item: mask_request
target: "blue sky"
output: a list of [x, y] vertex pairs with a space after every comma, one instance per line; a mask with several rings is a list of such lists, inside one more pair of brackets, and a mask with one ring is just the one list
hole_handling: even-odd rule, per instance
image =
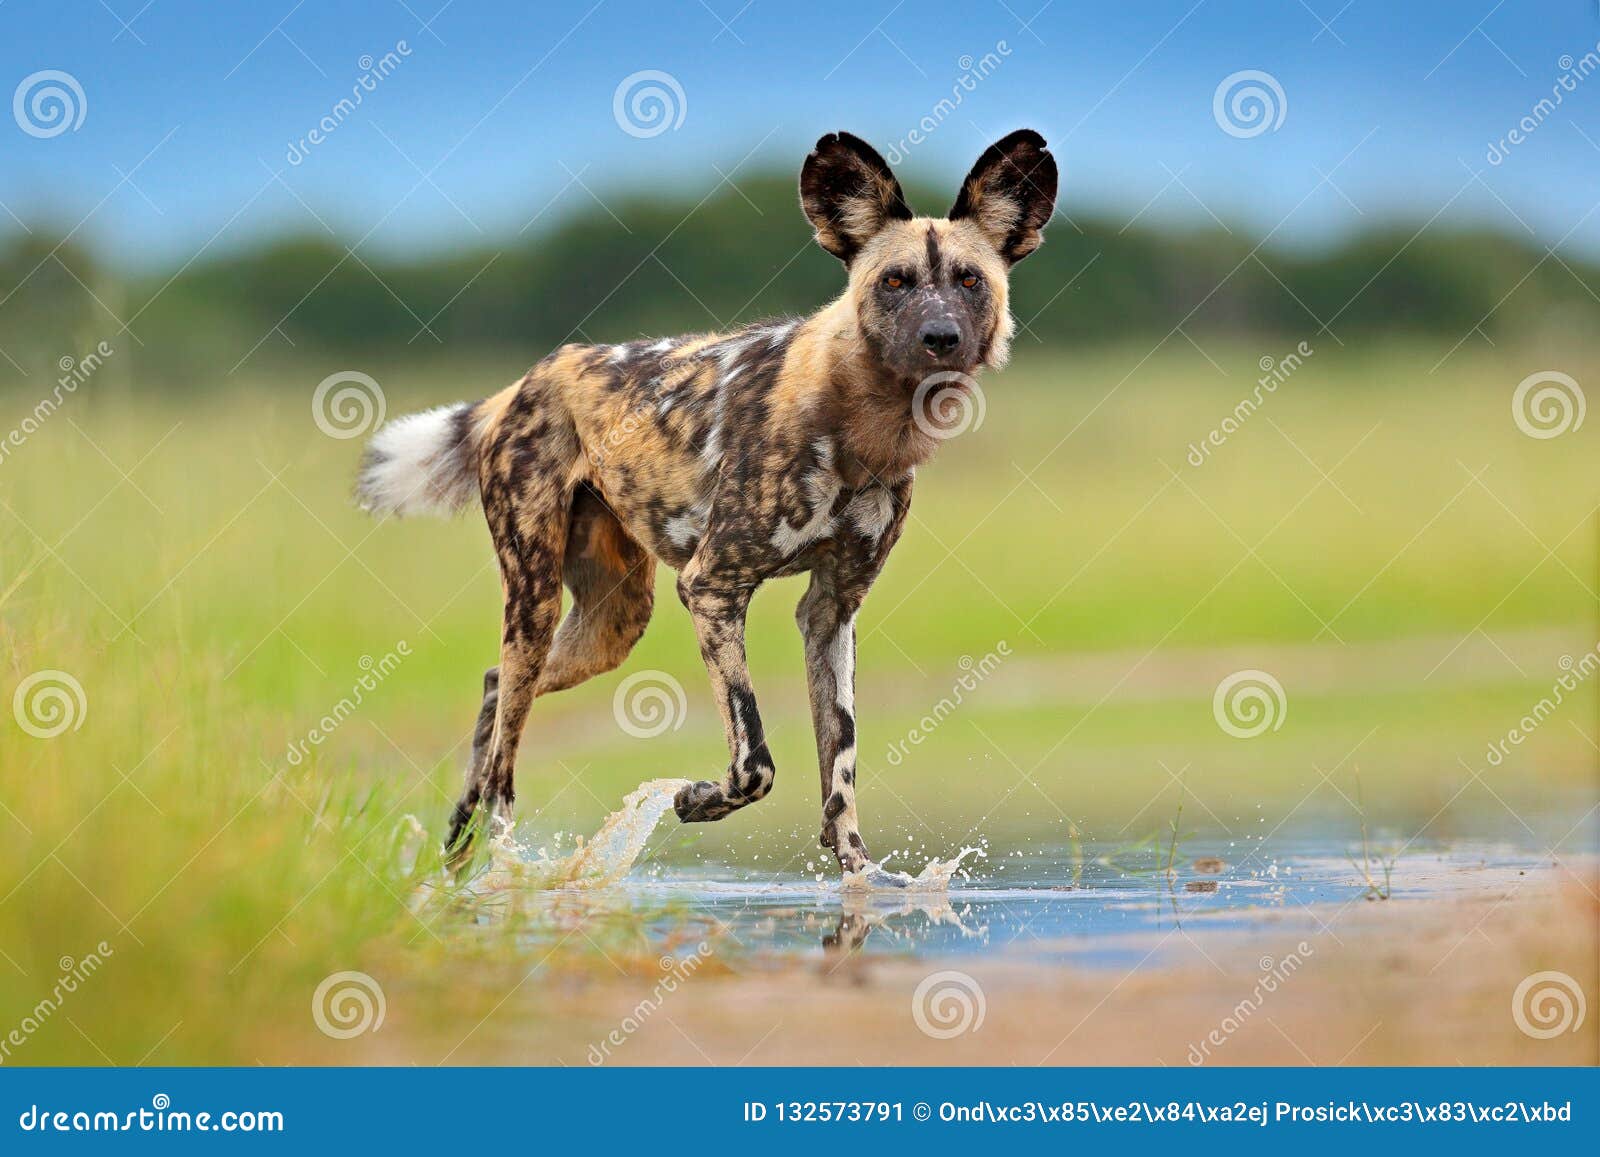
[[[376, 252], [444, 251], [549, 222], [627, 189], [678, 189], [697, 196], [768, 166], [792, 171], [820, 132], [846, 127], [888, 149], [927, 116], [940, 121], [900, 169], [951, 186], [988, 140], [1022, 124], [1042, 130], [1064, 166], [1062, 210], [1153, 222], [1226, 222], [1305, 246], [1392, 219], [1480, 222], [1593, 256], [1600, 251], [1600, 72], [1580, 81], [1498, 165], [1486, 156], [1600, 40], [1597, 0], [1311, 0], [1085, 3], [1002, 0], [779, 3], [774, 0], [588, 0], [534, 5], [464, 0], [324, 0], [206, 3], [195, 0], [8, 0], [0, 4], [0, 88], [10, 94], [43, 69], [69, 73], [84, 93], [82, 124], [49, 137], [0, 119], [0, 230], [46, 219], [104, 247], [123, 263], [174, 264], [280, 233], [332, 229]], [[1268, 73], [1282, 92], [1282, 123], [1256, 136], [1229, 135], [1213, 116], [1218, 84], [1243, 69]], [[682, 121], [653, 136], [630, 135], [613, 113], [623, 79], [647, 69], [668, 74], [681, 90]], [[293, 165], [288, 152], [357, 85], [365, 61], [393, 52], [399, 63]], [[999, 60], [947, 116], [934, 112], [972, 60]]]

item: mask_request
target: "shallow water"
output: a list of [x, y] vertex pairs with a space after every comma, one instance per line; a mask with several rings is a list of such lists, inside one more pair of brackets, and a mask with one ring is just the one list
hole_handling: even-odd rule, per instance
[[1392, 872], [1388, 901], [1368, 900], [1366, 880], [1340, 849], [1309, 841], [1281, 848], [1266, 862], [1231, 863], [1213, 849], [1187, 848], [1169, 883], [1165, 870], [1134, 872], [1103, 862], [1104, 849], [1080, 860], [1085, 848], [1048, 850], [1008, 862], [1005, 874], [978, 872], [953, 882], [945, 894], [842, 892], [837, 881], [751, 875], [727, 866], [707, 865], [634, 874], [622, 882], [618, 892], [640, 905], [666, 901], [714, 918], [746, 949], [809, 953], [849, 946], [873, 953], [947, 956], [973, 953], [1106, 966], [1130, 965], [1148, 957], [1159, 934], [1181, 928], [1191, 938], [1259, 929], [1318, 931], [1339, 907], [1352, 903], [1416, 904], [1438, 900], [1456, 891], [1515, 887], [1524, 874], [1549, 867], [1549, 857], [1499, 845], [1412, 848]]
[[692, 925], [714, 930], [742, 954], [793, 959], [850, 949], [873, 955], [986, 956], [1102, 967], [1129, 967], [1160, 953], [1174, 930], [1191, 939], [1270, 929], [1286, 936], [1318, 932], [1341, 909], [1353, 904], [1415, 905], [1435, 902], [1460, 892], [1509, 891], [1549, 871], [1553, 859], [1544, 849], [1503, 842], [1410, 843], [1386, 873], [1375, 845], [1364, 871], [1360, 843], [1303, 834], [1279, 834], [1269, 841], [1187, 838], [1178, 845], [1036, 840], [1014, 849], [967, 849], [951, 859], [889, 865], [917, 875], [911, 888], [877, 888], [815, 869], [773, 871], [717, 862], [663, 863], [651, 860], [651, 834], [669, 815], [672, 794], [683, 780], [659, 780], [640, 785], [595, 836], [562, 853], [513, 834], [499, 842], [491, 869], [475, 883], [479, 892], [512, 892], [549, 916], [547, 933], [536, 920], [529, 947], [565, 937], [591, 919], [622, 918], [646, 941], [667, 946]]

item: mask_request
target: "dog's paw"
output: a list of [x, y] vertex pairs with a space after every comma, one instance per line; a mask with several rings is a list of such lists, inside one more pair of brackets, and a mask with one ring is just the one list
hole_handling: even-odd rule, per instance
[[722, 819], [734, 809], [728, 803], [721, 784], [705, 781], [687, 783], [677, 791], [674, 797], [674, 811], [680, 821], [685, 823], [714, 821]]

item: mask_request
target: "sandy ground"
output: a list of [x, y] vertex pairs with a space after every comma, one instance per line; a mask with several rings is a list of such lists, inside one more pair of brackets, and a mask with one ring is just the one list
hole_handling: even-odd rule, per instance
[[[593, 969], [548, 965], [529, 977], [507, 977], [507, 998], [494, 1015], [450, 1040], [411, 1036], [400, 1000], [391, 1000], [392, 1023], [361, 1060], [383, 1063], [431, 1063], [691, 1065], [1169, 1065], [1600, 1064], [1600, 889], [1594, 874], [1553, 867], [1485, 878], [1482, 887], [1463, 887], [1436, 901], [1369, 901], [1316, 909], [1313, 931], [1304, 931], [1306, 910], [1266, 914], [1246, 932], [1181, 928], [1129, 942], [1131, 967], [1051, 966], [1000, 953], [935, 961], [837, 951], [824, 959], [760, 956], [725, 961], [715, 956], [667, 992], [647, 968], [608, 979]], [[1519, 1019], [1536, 1032], [1566, 1020], [1568, 1029], [1542, 1039], [1519, 1028]]]

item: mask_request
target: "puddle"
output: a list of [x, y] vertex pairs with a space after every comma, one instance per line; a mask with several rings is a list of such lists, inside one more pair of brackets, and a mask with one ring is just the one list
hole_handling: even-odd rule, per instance
[[[639, 785], [593, 837], [565, 849], [516, 831], [496, 842], [490, 868], [468, 886], [476, 895], [512, 898], [538, 916], [527, 934], [530, 948], [560, 941], [591, 920], [620, 919], [646, 943], [671, 944], [692, 924], [713, 928], [746, 958], [804, 958], [850, 949], [873, 955], [947, 957], [971, 954], [1093, 967], [1131, 967], [1161, 952], [1166, 934], [1181, 929], [1185, 939], [1263, 931], [1312, 934], [1350, 905], [1413, 906], [1471, 894], [1501, 896], [1554, 875], [1547, 850], [1503, 842], [1411, 842], [1386, 876], [1382, 862], [1360, 867], [1360, 845], [1311, 834], [1277, 834], [1270, 841], [1189, 836], [1177, 850], [1147, 841], [1136, 845], [1036, 839], [1002, 850], [988, 843], [921, 867], [902, 862], [843, 879], [811, 862], [774, 872], [740, 864], [679, 861], [682, 851], [655, 858], [668, 839], [653, 839], [684, 779], [660, 779]], [[1571, 862], [1592, 865], [1593, 859], [1580, 851]]]
[[1147, 957], [1158, 935], [1180, 927], [1191, 937], [1272, 928], [1316, 932], [1336, 909], [1352, 903], [1407, 905], [1436, 901], [1453, 893], [1505, 889], [1549, 868], [1548, 857], [1496, 846], [1413, 849], [1394, 870], [1389, 900], [1366, 901], [1367, 883], [1340, 850], [1282, 849], [1267, 863], [1208, 865], [1196, 871], [1192, 858], [1178, 866], [1170, 887], [1163, 871], [1132, 873], [1096, 862], [1080, 863], [1066, 849], [1009, 861], [1004, 877], [978, 874], [936, 894], [843, 891], [837, 881], [751, 875], [746, 871], [718, 865], [663, 868], [624, 880], [615, 898], [638, 905], [669, 902], [716, 919], [744, 949], [810, 954], [846, 945], [874, 953], [930, 956], [999, 955], [1112, 967], [1129, 966]]
[[1135, 873], [1081, 857], [1082, 849], [1056, 849], [1009, 860], [1004, 874], [980, 869], [937, 890], [845, 888], [834, 875], [821, 880], [795, 872], [769, 873], [727, 864], [649, 865], [605, 887], [556, 887], [538, 898], [564, 916], [551, 924], [550, 941], [570, 930], [574, 902], [586, 918], [626, 914], [639, 921], [645, 936], [671, 939], [690, 920], [716, 926], [743, 955], [817, 956], [846, 947], [877, 955], [945, 957], [973, 954], [1095, 967], [1130, 967], [1146, 959], [1163, 934], [1181, 928], [1186, 937], [1204, 937], [1264, 930], [1314, 934], [1340, 909], [1353, 904], [1415, 906], [1469, 893], [1505, 893], [1551, 871], [1548, 856], [1498, 845], [1413, 848], [1394, 869], [1387, 900], [1367, 900], [1366, 880], [1339, 848], [1310, 844], [1281, 847], [1266, 861], [1234, 862], [1208, 851], [1200, 869], [1192, 856], [1176, 868], [1170, 887], [1164, 871]]

